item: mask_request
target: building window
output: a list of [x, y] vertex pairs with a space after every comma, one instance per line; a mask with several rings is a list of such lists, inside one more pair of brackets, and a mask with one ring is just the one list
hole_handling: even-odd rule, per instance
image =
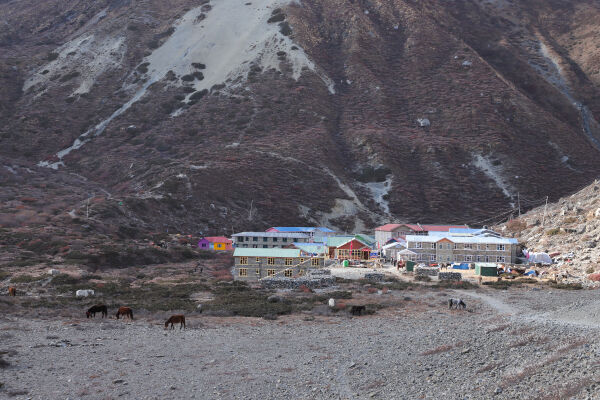
[[506, 245], [501, 244], [497, 245], [497, 251], [505, 251], [505, 246]]
[[477, 256], [477, 261], [480, 262], [482, 262], [484, 259], [484, 257], [480, 255]]
[[248, 269], [246, 268], [240, 268], [239, 271], [239, 276], [242, 277], [247, 277], [248, 275]]
[[447, 249], [450, 250], [452, 249], [452, 244], [450, 243], [447, 244]]
[[260, 276], [260, 269], [258, 268], [256, 269], [255, 270], [255, 274], [259, 276]]
[[263, 245], [263, 248], [268, 248], [268, 245]]
[[473, 248], [473, 244], [467, 243], [465, 243], [463, 248], [465, 249], [472, 250]]
[[276, 272], [275, 271], [277, 270], [273, 269], [267, 269], [267, 276], [274, 276]]
[[454, 249], [456, 250], [459, 249], [459, 246], [456, 242], [454, 245]]
[[465, 257], [465, 261], [468, 262], [474, 261], [473, 260], [473, 256], [471, 255], [466, 255]]
[[253, 237], [253, 241], [258, 241], [258, 237]]
[[256, 263], [260, 263], [260, 258], [258, 257], [256, 257], [255, 261]]
[[251, 248], [255, 248], [259, 247], [255, 244], [251, 246], [253, 247]]
[[285, 265], [288, 266], [293, 265], [293, 259], [291, 258], [286, 258], [285, 261]]
[[422, 242], [415, 242], [414, 244], [414, 248], [418, 249], [422, 249]]
[[481, 244], [478, 246], [479, 250], [487, 250], [487, 246], [485, 244]]
[[267, 258], [267, 265], [275, 265], [275, 258], [271, 257]]
[[246, 248], [249, 246], [246, 244], [244, 244], [243, 247]]
[[432, 249], [436, 249], [437, 245], [436, 247], [436, 243], [431, 243], [431, 247]]
[[263, 237], [263, 242], [267, 242], [268, 240], [268, 238], [267, 237]]
[[434, 253], [432, 256], [431, 254], [430, 260], [432, 261], [436, 261], [436, 256]]
[[292, 277], [292, 270], [290, 269], [288, 269], [284, 271], [284, 276], [287, 277]]
[[490, 260], [489, 256], [485, 256], [485, 262], [490, 262]]
[[273, 237], [272, 240], [273, 242], [277, 242], [278, 240], [278, 238], [277, 237]]
[[239, 262], [240, 265], [248, 265], [248, 257], [240, 257]]
[[497, 256], [496, 258], [496, 262], [503, 262], [501, 263], [505, 262], [505, 257], [503, 256]]
[[283, 237], [285, 238], [282, 238], [282, 242], [287, 242], [287, 238]]
[[352, 257], [355, 258], [360, 258], [361, 252], [361, 250], [352, 250], [351, 253], [352, 253]]
[[320, 259], [318, 258], [313, 258], [311, 261], [311, 266], [319, 266], [320, 264]]
[[304, 258], [300, 258], [300, 263], [302, 263], [306, 260]]

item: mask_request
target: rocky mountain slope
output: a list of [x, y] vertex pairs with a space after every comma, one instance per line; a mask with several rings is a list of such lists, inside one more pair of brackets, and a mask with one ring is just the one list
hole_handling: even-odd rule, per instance
[[325, 224], [344, 230], [361, 230], [390, 219], [430, 222], [474, 222], [513, 206], [519, 194], [535, 200], [549, 195], [552, 200], [583, 187], [595, 178], [600, 166], [600, 69], [600, 5], [593, 0], [512, 2], [508, 1], [374, 0], [255, 0], [246, 3], [233, 0], [136, 0], [60, 1], [0, 0], [0, 143], [3, 227], [52, 225], [65, 229], [84, 216], [97, 232], [114, 232], [120, 224], [128, 229], [197, 231], [222, 233], [277, 224]]
[[[535, 208], [529, 212], [498, 227], [498, 229], [506, 234], [515, 236], [530, 250], [534, 252], [545, 252], [555, 255], [556, 263], [554, 270], [568, 275], [572, 278], [584, 278], [591, 274], [600, 272], [600, 182], [596, 181], [573, 195], [561, 199], [557, 202]], [[593, 279], [600, 280], [600, 276]]]

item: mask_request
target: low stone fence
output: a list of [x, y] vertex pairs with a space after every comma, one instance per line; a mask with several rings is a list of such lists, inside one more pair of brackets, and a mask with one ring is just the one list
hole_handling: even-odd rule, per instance
[[438, 276], [438, 274], [439, 270], [437, 268], [429, 267], [418, 267], [416, 268], [415, 269], [415, 274], [418, 276]]
[[331, 270], [325, 269], [309, 269], [307, 272], [307, 276], [314, 277], [319, 277], [331, 276]]
[[457, 272], [440, 272], [438, 275], [439, 280], [450, 281], [461, 281], [462, 279], [462, 274]]
[[380, 273], [367, 273], [364, 275], [364, 279], [369, 281], [376, 282], [381, 282], [385, 280], [385, 275]]
[[303, 277], [299, 278], [273, 277], [275, 278], [263, 278], [260, 282], [263, 288], [268, 289], [296, 289], [303, 285], [311, 289], [330, 286], [334, 285], [334, 278], [330, 277], [318, 278]]

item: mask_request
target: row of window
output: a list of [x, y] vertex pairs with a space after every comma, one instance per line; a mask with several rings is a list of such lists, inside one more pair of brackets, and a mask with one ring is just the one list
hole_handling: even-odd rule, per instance
[[[238, 273], [240, 277], [248, 277], [248, 268], [240, 268]], [[287, 277], [292, 277], [294, 272], [290, 269], [288, 269], [284, 271], [284, 276]], [[277, 273], [275, 269], [267, 269], [267, 275], [268, 277], [273, 276]], [[255, 275], [260, 276], [260, 269], [255, 269]], [[303, 271], [301, 270], [299, 275], [303, 275]]]
[[[241, 237], [236, 237], [236, 241], [239, 242], [250, 241], [257, 242], [259, 241], [259, 237], [247, 237], [239, 236]], [[276, 237], [268, 237], [264, 236], [266, 237], [262, 237], [262, 241], [265, 242], [269, 241], [269, 239], [274, 242], [278, 242], [280, 238]], [[288, 242], [288, 238], [286, 237], [282, 237], [281, 240], [283, 242]], [[294, 239], [290, 238], [290, 242], [294, 242]], [[300, 239], [299, 237], [297, 241], [301, 241], [301, 237]]]
[[[276, 265], [276, 257], [267, 257], [266, 259], [267, 265]], [[294, 265], [294, 258], [285, 258], [283, 263], [287, 266], [291, 266]], [[245, 257], [239, 257], [239, 265], [248, 265], [248, 257], [244, 256]], [[311, 266], [320, 266], [320, 258], [311, 258]], [[256, 263], [261, 263], [261, 257], [256, 257], [255, 260]], [[304, 258], [300, 258], [298, 263], [302, 263], [306, 260]], [[262, 260], [264, 260], [263, 256]]]
[[[438, 245], [437, 243], [426, 243], [425, 245], [421, 242], [415, 242], [413, 243], [409, 243], [409, 248], [419, 249], [426, 248], [437, 249], [435, 248], [452, 250], [453, 249], [466, 249], [471, 250], [476, 249], [480, 250], [501, 251], [505, 251], [507, 247], [503, 244], [491, 245], [481, 244], [477, 245], [471, 244], [463, 244], [461, 248], [459, 243], [442, 243]], [[496, 247], [494, 250], [494, 245]]]
[[420, 254], [416, 257], [416, 261], [447, 262], [475, 262], [473, 261], [482, 262], [495, 262], [502, 263], [506, 262], [506, 256], [484, 256], [480, 255], [476, 256], [470, 255], [454, 255], [454, 257], [448, 256], [442, 256], [438, 258], [436, 254]]

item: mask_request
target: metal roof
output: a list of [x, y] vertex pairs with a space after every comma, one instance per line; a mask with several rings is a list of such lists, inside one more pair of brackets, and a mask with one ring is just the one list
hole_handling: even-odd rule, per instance
[[268, 257], [291, 258], [296, 258], [301, 256], [302, 251], [299, 249], [293, 249], [271, 248], [236, 248], [233, 255], [235, 257]]
[[409, 228], [414, 231], [422, 232], [426, 231], [431, 232], [447, 232], [451, 229], [460, 228], [468, 228], [468, 225], [433, 225], [411, 224], [387, 224], [374, 229], [377, 231], [385, 231], [390, 232], [394, 231], [400, 227], [405, 226]]
[[479, 243], [484, 244], [518, 244], [518, 240], [513, 238], [504, 238], [481, 236], [463, 236], [441, 235], [406, 235], [406, 241], [409, 242], [436, 243], [445, 239], [455, 243], [471, 243], [475, 244]]
[[326, 247], [324, 243], [293, 243], [297, 248], [302, 250], [308, 253], [315, 254], [323, 254], [327, 252]]
[[274, 237], [295, 238], [310, 238], [309, 234], [302, 233], [298, 233], [290, 232], [292, 233], [270, 232], [243, 232], [232, 235], [232, 237], [238, 237], [242, 236], [247, 237]]
[[333, 233], [334, 231], [328, 228], [324, 227], [273, 227], [269, 229], [273, 229], [279, 232], [318, 232]]

